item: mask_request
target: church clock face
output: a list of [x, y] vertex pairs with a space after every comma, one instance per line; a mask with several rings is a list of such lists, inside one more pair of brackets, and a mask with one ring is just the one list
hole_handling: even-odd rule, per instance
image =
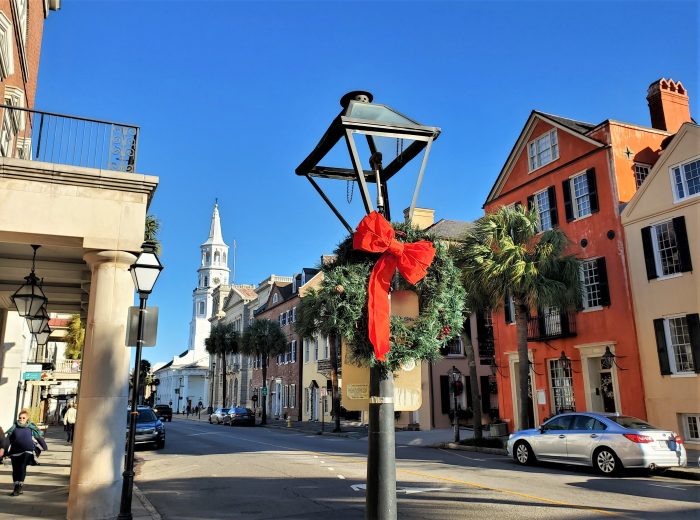
[[213, 278], [213, 284], [218, 285], [220, 283], [220, 279], [218, 277], [214, 277], [216, 278]]

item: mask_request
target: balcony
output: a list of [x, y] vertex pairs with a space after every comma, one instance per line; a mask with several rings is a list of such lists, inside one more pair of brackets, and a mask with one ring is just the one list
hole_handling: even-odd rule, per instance
[[139, 128], [131, 125], [27, 109], [10, 105], [0, 105], [2, 112], [2, 123], [0, 129], [0, 156], [5, 157], [130, 173], [135, 173]]
[[54, 372], [64, 374], [80, 374], [81, 370], [81, 360], [60, 360], [55, 363], [55, 367]]
[[557, 310], [540, 312], [538, 315], [528, 319], [528, 332], [527, 337], [528, 341], [539, 341], [576, 336], [576, 311], [569, 311], [561, 312]]

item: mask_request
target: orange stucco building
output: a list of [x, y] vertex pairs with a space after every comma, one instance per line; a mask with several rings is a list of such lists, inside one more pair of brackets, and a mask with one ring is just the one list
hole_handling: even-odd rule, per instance
[[[646, 414], [629, 279], [625, 259], [624, 229], [619, 218], [625, 203], [630, 200], [658, 157], [664, 141], [685, 122], [690, 120], [687, 94], [680, 83], [662, 79], [649, 86], [647, 98], [654, 127], [645, 127], [611, 120], [590, 124], [536, 111], [532, 112], [490, 192], [484, 207], [487, 213], [505, 205], [518, 204], [538, 210], [541, 230], [558, 226], [572, 241], [570, 251], [582, 260], [581, 278], [583, 290], [582, 301], [578, 309], [534, 309], [527, 326], [531, 365], [530, 421], [534, 426], [555, 413], [571, 410], [619, 412], [645, 418]], [[518, 360], [514, 313], [509, 301], [492, 314], [499, 393], [499, 413], [512, 431], [528, 426], [518, 424]]]

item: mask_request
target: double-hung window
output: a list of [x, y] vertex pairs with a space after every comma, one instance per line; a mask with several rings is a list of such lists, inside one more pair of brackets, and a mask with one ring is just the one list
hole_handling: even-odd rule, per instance
[[667, 317], [654, 320], [660, 369], [662, 375], [675, 374], [687, 374], [700, 373], [700, 334], [700, 316], [696, 314]]
[[290, 345], [290, 362], [295, 364], [296, 360], [297, 341], [293, 339]]
[[585, 172], [573, 176], [563, 182], [564, 202], [567, 222], [585, 217], [599, 211], [598, 196], [595, 169], [591, 168]]
[[685, 217], [678, 217], [642, 228], [642, 241], [648, 280], [661, 278], [692, 271], [692, 263], [685, 221]]
[[553, 129], [528, 144], [529, 170], [533, 171], [558, 159], [559, 154], [557, 134], [557, 130]]
[[537, 232], [541, 232], [551, 229], [558, 224], [558, 219], [556, 203], [556, 196], [554, 186], [550, 187], [531, 196], [527, 200], [529, 211], [536, 210], [538, 218]]
[[296, 400], [296, 384], [291, 384], [289, 388], [290, 388], [289, 402], [288, 407], [291, 408], [295, 408]]
[[446, 354], [449, 356], [461, 356], [463, 352], [463, 347], [462, 340], [461, 336], [457, 336], [448, 342], [446, 346]]
[[675, 198], [677, 201], [700, 194], [700, 158], [696, 158], [688, 162], [677, 165], [671, 167], [671, 172]]
[[580, 275], [582, 290], [582, 305], [584, 309], [595, 309], [610, 305], [610, 298], [605, 258], [602, 257], [594, 259], [581, 261]]
[[636, 188], [638, 189], [642, 184], [647, 177], [650, 170], [650, 166], [646, 164], [636, 163], [634, 165], [634, 171]]
[[700, 414], [684, 414], [682, 417], [682, 421], [684, 429], [684, 437], [686, 441], [700, 442]]
[[280, 314], [280, 324], [281, 326], [285, 326], [287, 323], [287, 316], [286, 312], [284, 312]]

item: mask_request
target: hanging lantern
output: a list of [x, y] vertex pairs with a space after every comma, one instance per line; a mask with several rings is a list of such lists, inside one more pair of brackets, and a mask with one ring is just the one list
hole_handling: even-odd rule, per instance
[[36, 316], [39, 312], [40, 308], [46, 306], [48, 301], [40, 285], [40, 281], [35, 272], [35, 268], [36, 252], [40, 245], [31, 245], [34, 250], [31, 272], [25, 277], [26, 283], [19, 288], [11, 297], [11, 299], [20, 316], [25, 317]]

